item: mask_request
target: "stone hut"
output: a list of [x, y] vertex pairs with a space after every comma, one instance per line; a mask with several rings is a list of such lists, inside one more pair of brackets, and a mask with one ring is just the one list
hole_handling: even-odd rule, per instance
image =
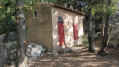
[[81, 44], [81, 40], [83, 33], [84, 35], [83, 28], [83, 19], [85, 14], [81, 12], [68, 8], [58, 5], [50, 4], [39, 4], [33, 8], [34, 10], [35, 11], [28, 13], [29, 12], [24, 13], [26, 14], [27, 30], [27, 42], [33, 42], [39, 44], [40, 44], [45, 47], [52, 51], [52, 50], [55, 51], [60, 47], [64, 48], [65, 47], [70, 47]]

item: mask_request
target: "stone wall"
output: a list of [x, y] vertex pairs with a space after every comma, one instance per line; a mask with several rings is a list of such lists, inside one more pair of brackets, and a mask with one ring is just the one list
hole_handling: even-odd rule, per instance
[[35, 10], [38, 11], [38, 18], [33, 18], [33, 12], [28, 13], [28, 15], [26, 12], [27, 17], [26, 15], [27, 29], [27, 40], [28, 42], [32, 42], [38, 44], [42, 44], [42, 46], [43, 46], [50, 49], [51, 51], [53, 48], [52, 43], [53, 45], [52, 41], [53, 43], [52, 38], [53, 40], [52, 35], [52, 18], [51, 9], [50, 5], [46, 4], [48, 5], [41, 4], [43, 5], [38, 5], [37, 7], [33, 7], [37, 9]]
[[[81, 42], [82, 36], [84, 32], [83, 31], [83, 16], [73, 12], [62, 9], [57, 8], [53, 7], [52, 10], [52, 26], [53, 32], [52, 30], [53, 40], [53, 44], [55, 51], [58, 47], [58, 42], [59, 44], [58, 39], [58, 35], [59, 37], [58, 32], [58, 22], [57, 24], [58, 20], [58, 16], [61, 16], [63, 18], [64, 22], [64, 29], [65, 43], [67, 47], [71, 47], [77, 45], [79, 45]], [[79, 24], [78, 25], [78, 39], [76, 40], [74, 40], [73, 31], [73, 23]], [[65, 47], [65, 45], [62, 46]]]

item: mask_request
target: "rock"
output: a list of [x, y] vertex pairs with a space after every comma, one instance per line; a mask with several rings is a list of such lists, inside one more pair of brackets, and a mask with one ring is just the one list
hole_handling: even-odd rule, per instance
[[119, 39], [119, 23], [115, 23], [112, 28], [111, 30], [110, 37], [110, 38]]
[[65, 51], [62, 49], [60, 49], [56, 52], [58, 52], [58, 54], [64, 54]]
[[[15, 41], [17, 39], [17, 35], [16, 32], [10, 32], [8, 36], [8, 40], [11, 41]], [[6, 34], [2, 34], [1, 36], [0, 34], [0, 39], [4, 39], [5, 35]]]
[[15, 41], [17, 39], [17, 35], [16, 32], [10, 32], [8, 38], [8, 40], [13, 41]]
[[1, 35], [0, 34], [0, 39], [4, 39], [5, 35], [5, 34]]
[[[17, 42], [13, 40], [16, 40], [16, 33], [14, 32], [10, 32], [8, 38], [9, 41], [13, 41], [12, 42], [4, 43], [4, 51], [5, 57], [4, 55], [7, 65], [10, 65], [14, 63], [16, 58], [16, 53], [15, 53], [17, 49], [16, 50], [17, 44]], [[41, 45], [33, 43], [28, 43], [27, 51], [28, 55], [28, 59], [30, 59], [30, 60], [37, 57], [45, 55], [45, 54], [42, 53], [46, 51], [46, 49], [41, 46]], [[2, 35], [1, 34], [0, 39], [4, 39], [5, 35], [6, 34]]]
[[104, 52], [99, 55], [104, 56], [106, 56], [110, 54], [106, 52], [105, 52]]
[[62, 48], [64, 49], [60, 49], [56, 52], [58, 52], [58, 54], [65, 54], [73, 52], [71, 48]]
[[[14, 63], [15, 63], [16, 55], [16, 53], [15, 53], [17, 49], [16, 50], [17, 44], [17, 42], [15, 41], [11, 42], [10, 42], [3, 44], [5, 45], [4, 49], [5, 47], [5, 59], [7, 64], [10, 65]], [[41, 46], [41, 45], [33, 43], [28, 43], [27, 54], [28, 52], [28, 59], [31, 60], [37, 57], [45, 55], [45, 54], [42, 53], [47, 50]]]
[[119, 48], [119, 44], [118, 43], [117, 48]]
[[113, 44], [114, 48], [118, 48], [117, 47], [119, 43], [119, 22], [117, 23], [115, 23], [112, 27], [110, 33], [110, 39], [109, 44]]
[[16, 56], [16, 52], [17, 48], [16, 50], [17, 42], [15, 41], [11, 42], [10, 42], [3, 44], [5, 45], [4, 49], [5, 47], [5, 59], [7, 64], [10, 65], [14, 63], [15, 63]]
[[[10, 32], [8, 36], [8, 40], [13, 41], [15, 41], [17, 39], [17, 35], [16, 32]], [[2, 34], [1, 36], [0, 34], [0, 38], [3, 39], [4, 39], [5, 35], [6, 34]]]
[[110, 48], [114, 48], [113, 44], [108, 44], [108, 46], [106, 47]]
[[47, 50], [41, 46], [41, 45], [33, 43], [29, 43], [28, 46], [27, 51], [29, 60], [30, 59], [35, 58], [40, 56], [44, 54], [41, 53]]
[[69, 53], [73, 52], [71, 48], [66, 48], [65, 53]]
[[2, 38], [0, 38], [0, 67], [2, 67], [3, 58], [2, 58], [3, 56], [2, 51], [3, 53], [2, 48], [3, 44], [2, 46], [3, 42], [2, 44]]
[[16, 48], [17, 44], [17, 42], [15, 41], [11, 42], [9, 42], [4, 44], [6, 49]]

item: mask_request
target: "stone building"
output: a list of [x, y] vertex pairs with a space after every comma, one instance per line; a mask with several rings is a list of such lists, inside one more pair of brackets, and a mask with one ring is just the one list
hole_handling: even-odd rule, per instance
[[79, 45], [81, 42], [82, 35], [84, 34], [83, 29], [83, 17], [85, 14], [81, 12], [68, 8], [58, 5], [48, 4], [40, 4], [38, 5], [33, 8], [35, 10], [32, 12], [28, 12], [24, 13], [26, 14], [27, 30], [27, 42], [33, 42], [39, 44], [40, 44], [45, 47], [51, 50], [55, 50], [54, 51], [58, 49], [58, 47], [71, 47], [77, 45]]

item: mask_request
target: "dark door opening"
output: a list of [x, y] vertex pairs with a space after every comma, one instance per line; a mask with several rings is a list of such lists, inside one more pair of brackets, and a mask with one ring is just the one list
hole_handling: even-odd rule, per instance
[[61, 16], [58, 16], [58, 32], [59, 38], [58, 36], [59, 46], [61, 46], [65, 44], [64, 31], [64, 22]]

